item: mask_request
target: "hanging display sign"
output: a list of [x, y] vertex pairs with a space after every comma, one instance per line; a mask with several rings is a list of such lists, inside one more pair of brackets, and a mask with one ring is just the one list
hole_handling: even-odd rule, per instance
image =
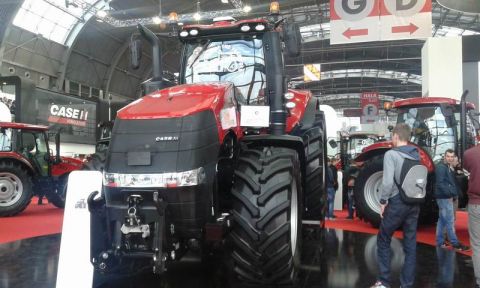
[[330, 0], [331, 22], [331, 44], [341, 44], [361, 42], [394, 40], [405, 39], [426, 38], [431, 37], [432, 15], [432, 4], [431, 0], [358, 0], [354, 1], [346, 0]]
[[361, 124], [369, 124], [374, 123], [378, 121], [379, 111], [379, 104], [380, 104], [378, 92], [363, 92], [361, 96], [360, 101], [362, 113], [361, 120]]

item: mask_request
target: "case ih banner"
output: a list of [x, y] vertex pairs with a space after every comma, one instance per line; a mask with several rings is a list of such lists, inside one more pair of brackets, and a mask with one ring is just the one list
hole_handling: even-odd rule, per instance
[[360, 42], [393, 40], [431, 37], [432, 15], [432, 4], [431, 0], [330, 0], [331, 22], [331, 44], [339, 44]]
[[49, 107], [50, 115], [48, 118], [48, 122], [61, 124], [78, 126], [83, 127], [87, 126], [88, 113], [90, 113], [82, 107], [78, 107], [78, 105], [69, 105], [65, 106], [61, 105], [53, 104]]
[[363, 92], [360, 101], [362, 113], [361, 120], [361, 124], [367, 124], [374, 123], [378, 121], [379, 109], [379, 93], [377, 92]]

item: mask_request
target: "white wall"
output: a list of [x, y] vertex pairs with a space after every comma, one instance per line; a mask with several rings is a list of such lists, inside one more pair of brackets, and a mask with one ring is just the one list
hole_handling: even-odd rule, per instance
[[424, 45], [422, 49], [422, 74], [423, 78], [422, 85], [422, 95], [425, 97], [446, 97], [460, 100], [463, 90], [462, 55], [462, 37], [440, 37], [438, 38], [429, 38]]
[[[95, 146], [93, 145], [80, 144], [70, 143], [61, 143], [60, 148], [60, 155], [63, 156], [69, 156], [71, 157], [75, 155], [82, 154], [91, 154], [95, 153]], [[54, 143], [50, 143], [50, 146], [51, 149], [55, 150], [55, 147], [51, 145], [55, 145]]]

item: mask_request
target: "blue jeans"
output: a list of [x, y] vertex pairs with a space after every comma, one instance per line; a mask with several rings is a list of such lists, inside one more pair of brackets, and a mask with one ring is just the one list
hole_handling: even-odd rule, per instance
[[327, 188], [327, 192], [328, 208], [327, 217], [331, 217], [330, 218], [334, 217], [334, 206], [335, 194], [336, 192], [334, 188]]
[[405, 255], [405, 259], [400, 278], [401, 287], [413, 287], [415, 278], [416, 252], [416, 238], [417, 226], [420, 209], [420, 205], [413, 205], [405, 204], [401, 199], [399, 194], [388, 200], [379, 230], [377, 240], [377, 248], [379, 271], [379, 275], [378, 280], [385, 286], [390, 287], [391, 282], [390, 278], [391, 256], [391, 239], [394, 232], [401, 227], [403, 228], [403, 248]]
[[439, 208], [439, 218], [437, 223], [436, 234], [436, 245], [439, 246], [444, 243], [444, 235], [443, 233], [445, 229], [449, 240], [454, 246], [459, 244], [455, 231], [454, 224], [454, 211], [452, 199], [437, 199], [436, 201]]
[[353, 188], [348, 188], [347, 194], [348, 198], [348, 216], [349, 218], [353, 218], [354, 214], [354, 193]]

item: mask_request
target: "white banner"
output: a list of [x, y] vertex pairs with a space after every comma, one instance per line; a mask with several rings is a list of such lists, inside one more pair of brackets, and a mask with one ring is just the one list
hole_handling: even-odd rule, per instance
[[87, 205], [87, 197], [94, 191], [101, 191], [102, 185], [102, 176], [101, 172], [95, 171], [74, 171], [69, 176], [66, 202], [65, 206], [60, 250], [57, 277], [56, 288], [81, 288], [92, 287], [93, 281], [93, 267], [90, 261], [90, 215]]

